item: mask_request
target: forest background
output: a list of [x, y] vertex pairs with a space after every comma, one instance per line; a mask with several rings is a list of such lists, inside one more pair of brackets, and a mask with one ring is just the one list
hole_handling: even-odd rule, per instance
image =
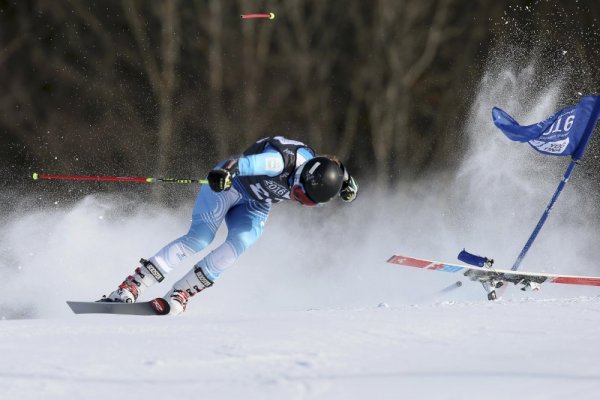
[[[599, 91], [599, 29], [600, 1], [417, 0], [331, 1], [316, 0], [254, 1], [246, 0], [114, 0], [92, 1], [62, 0], [0, 0], [0, 172], [2, 188], [32, 189], [31, 173], [203, 178], [213, 164], [265, 136], [283, 135], [308, 143], [322, 153], [339, 155], [364, 184], [390, 188], [430, 173], [451, 170], [459, 164], [466, 139], [462, 129], [488, 62], [502, 58], [502, 53], [521, 52], [523, 63], [560, 65], [560, 74], [547, 73], [537, 77], [540, 86], [562, 74], [570, 75], [563, 105], [574, 104], [580, 95]], [[57, 186], [72, 196], [98, 190], [117, 190], [117, 185], [89, 184]], [[241, 13], [274, 12], [274, 20], [244, 20]], [[587, 171], [598, 171], [596, 157], [589, 157]], [[154, 192], [156, 200], [170, 200], [163, 190]]]

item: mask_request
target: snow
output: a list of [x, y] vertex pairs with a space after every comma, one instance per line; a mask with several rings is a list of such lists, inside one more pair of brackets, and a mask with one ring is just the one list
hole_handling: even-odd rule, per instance
[[[497, 105], [526, 123], [542, 119], [557, 110], [560, 87], [547, 87], [540, 94], [527, 85], [535, 70], [500, 70], [485, 76], [465, 128], [468, 137], [459, 170], [399, 185], [397, 193], [370, 188], [366, 176], [358, 200], [349, 206], [333, 204], [317, 209], [304, 209], [289, 203], [275, 206], [262, 238], [213, 286], [193, 299], [183, 317], [74, 316], [66, 306], [65, 300], [93, 300], [110, 291], [135, 268], [138, 258], [151, 256], [160, 246], [186, 232], [193, 197], [178, 210], [151, 206], [125, 194], [93, 195], [72, 204], [52, 195], [12, 196], [13, 211], [0, 217], [0, 399], [143, 399], [193, 397], [212, 399], [494, 399], [596, 399], [600, 386], [600, 288], [563, 285], [543, 285], [540, 293], [524, 293], [510, 288], [499, 302], [487, 302], [483, 288], [469, 281], [456, 288], [457, 275], [395, 266], [384, 262], [393, 254], [453, 262], [461, 248], [496, 259], [497, 268], [509, 269], [549, 200], [568, 160], [539, 156], [526, 145], [508, 142], [493, 126], [489, 113]], [[521, 268], [526, 271], [599, 276], [598, 203], [580, 166], [575, 172]], [[192, 265], [187, 264], [174, 271], [165, 281], [142, 294], [145, 299], [163, 295]]]
[[[114, 396], [132, 399], [198, 396], [209, 399], [443, 399], [522, 399], [595, 399], [600, 386], [600, 323], [600, 288], [565, 285], [544, 285], [540, 293], [524, 293], [510, 287], [499, 302], [488, 302], [481, 286], [464, 280], [460, 289], [454, 284], [460, 275], [397, 266], [384, 262], [394, 253], [453, 260], [460, 249], [456, 235], [466, 244], [482, 240], [476, 231], [465, 231], [453, 220], [462, 213], [445, 213], [453, 204], [438, 204], [436, 198], [422, 198], [418, 189], [392, 200], [405, 205], [387, 214], [367, 215], [376, 197], [358, 204], [355, 209], [342, 206], [312, 210], [283, 205], [275, 210], [262, 239], [212, 287], [192, 299], [188, 312], [179, 317], [141, 317], [71, 314], [64, 301], [94, 299], [112, 289], [132, 268], [139, 256], [145, 256], [186, 228], [189, 209], [155, 209], [111, 196], [91, 196], [70, 207], [30, 209], [28, 214], [15, 214], [3, 224], [0, 293], [0, 383], [0, 399], [105, 399]], [[565, 249], [593, 249], [597, 239], [596, 227], [564, 224], [548, 230], [529, 256], [538, 263], [526, 263], [530, 270], [598, 275], [595, 252], [570, 254], [579, 264], [563, 263], [553, 248], [555, 234]], [[175, 270], [164, 283], [142, 293], [145, 298], [162, 295], [190, 266]], [[532, 224], [511, 220], [504, 222], [527, 233]], [[501, 221], [511, 208], [500, 207], [499, 233], [508, 230]], [[544, 265], [548, 252], [558, 261]], [[501, 244], [501, 233], [487, 238]], [[326, 216], [332, 224], [320, 224]], [[409, 227], [427, 227], [406, 232]]]
[[484, 397], [488, 399], [595, 399], [600, 385], [600, 347], [596, 344], [600, 333], [600, 298], [579, 297], [570, 299], [460, 302], [442, 302], [424, 306], [410, 305], [385, 308], [328, 309], [298, 311], [212, 314], [204, 312], [192, 313], [181, 318], [112, 316], [66, 316], [62, 318], [4, 321], [0, 333], [0, 399], [103, 399], [117, 397], [131, 399], [177, 398], [181, 396], [214, 399], [362, 399], [370, 397], [380, 399], [464, 399]]

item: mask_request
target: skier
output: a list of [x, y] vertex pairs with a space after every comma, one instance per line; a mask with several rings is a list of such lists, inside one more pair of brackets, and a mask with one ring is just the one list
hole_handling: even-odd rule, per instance
[[301, 142], [278, 136], [260, 140], [243, 152], [241, 156], [220, 162], [207, 176], [209, 188], [201, 188], [193, 209], [191, 226], [188, 233], [168, 244], [147, 260], [140, 260], [141, 265], [117, 287], [117, 289], [99, 301], [132, 303], [136, 301], [141, 292], [155, 283], [163, 281], [166, 274], [180, 263], [202, 250], [212, 242], [221, 223], [225, 220], [228, 230], [226, 241], [201, 260], [181, 279], [174, 284], [172, 288], [164, 297], [169, 303], [172, 316], [185, 312], [189, 298], [211, 286], [229, 266], [260, 237], [273, 203], [291, 199], [305, 206], [314, 206], [327, 202], [338, 194], [345, 202], [352, 202], [357, 196], [358, 185], [342, 163], [334, 157], [316, 155], [313, 149]]

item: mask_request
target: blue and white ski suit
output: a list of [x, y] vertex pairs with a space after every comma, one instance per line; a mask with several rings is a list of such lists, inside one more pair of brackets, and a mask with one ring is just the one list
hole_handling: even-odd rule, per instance
[[[168, 273], [180, 263], [206, 248], [213, 240], [220, 225], [225, 221], [228, 231], [226, 241], [197, 263], [191, 271], [173, 286], [174, 288], [189, 291], [192, 287], [197, 292], [210, 285], [250, 247], [261, 235], [273, 203], [289, 199], [296, 168], [315, 156], [314, 151], [303, 143], [279, 136], [260, 140], [244, 152], [238, 160], [239, 173], [233, 178], [231, 190], [215, 193], [206, 185], [201, 188], [193, 209], [191, 226], [188, 233], [168, 244], [149, 259], [164, 275]], [[221, 167], [227, 161], [223, 161], [216, 166]], [[201, 284], [198, 288], [198, 279]]]

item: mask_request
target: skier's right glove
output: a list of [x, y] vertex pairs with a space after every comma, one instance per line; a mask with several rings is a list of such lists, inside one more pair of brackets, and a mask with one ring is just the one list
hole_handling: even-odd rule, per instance
[[340, 192], [340, 196], [344, 202], [352, 202], [356, 198], [359, 186], [358, 185], [352, 176], [349, 176], [347, 180], [343, 182]]
[[219, 192], [226, 191], [230, 189], [232, 184], [233, 174], [227, 169], [218, 168], [210, 171], [207, 178], [210, 188], [215, 192]]
[[238, 174], [238, 159], [234, 158], [225, 162], [221, 168], [216, 168], [210, 171], [207, 178], [209, 185], [214, 192], [220, 192], [229, 190], [231, 187], [233, 178]]

